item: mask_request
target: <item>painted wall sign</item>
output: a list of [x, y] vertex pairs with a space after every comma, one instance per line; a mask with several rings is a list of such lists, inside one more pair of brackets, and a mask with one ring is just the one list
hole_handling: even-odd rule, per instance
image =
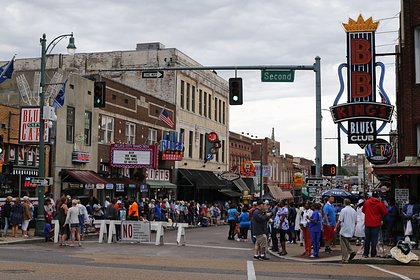
[[[39, 143], [39, 139], [40, 131], [39, 127], [40, 111], [39, 107], [21, 107], [20, 112], [19, 142], [23, 144], [35, 144]], [[45, 129], [44, 139], [45, 143], [49, 143], [49, 135], [48, 120], [44, 120], [44, 131]]]
[[[334, 122], [339, 124], [340, 128], [348, 135], [348, 143], [354, 143], [358, 144], [362, 147], [369, 143], [373, 143], [376, 139], [377, 134], [382, 131], [386, 124], [391, 121], [394, 106], [393, 108], [383, 86], [385, 67], [383, 63], [375, 61], [375, 32], [379, 22], [373, 22], [371, 17], [365, 21], [360, 14], [357, 20], [349, 19], [348, 23], [343, 23], [347, 36], [347, 63], [341, 64], [338, 69], [340, 85], [340, 90], [335, 100], [333, 105], [330, 109]], [[338, 103], [344, 91], [344, 85], [342, 71], [343, 67], [347, 67], [347, 103], [339, 104]], [[377, 102], [376, 97], [376, 67], [381, 67], [381, 73], [378, 87], [381, 102]], [[345, 121], [349, 122], [346, 130], [342, 123]], [[377, 128], [377, 121], [383, 122]]]

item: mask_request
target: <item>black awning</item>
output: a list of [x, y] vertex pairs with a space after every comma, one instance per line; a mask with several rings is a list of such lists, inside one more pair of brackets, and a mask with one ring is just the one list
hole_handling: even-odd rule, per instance
[[219, 192], [225, 195], [233, 198], [240, 197], [242, 196], [242, 194], [231, 189], [222, 189], [220, 190], [219, 191]]
[[225, 186], [224, 182], [217, 177], [213, 172], [209, 171], [200, 170], [186, 169], [178, 169], [182, 177], [179, 180], [179, 185], [184, 185], [185, 181], [191, 183], [185, 185], [193, 185], [199, 189], [217, 189]]

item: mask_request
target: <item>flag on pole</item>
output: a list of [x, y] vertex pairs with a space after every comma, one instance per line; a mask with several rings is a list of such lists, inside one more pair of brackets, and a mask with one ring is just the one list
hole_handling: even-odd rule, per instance
[[11, 78], [14, 70], [14, 56], [9, 62], [0, 67], [0, 84], [4, 82], [6, 80]]
[[65, 89], [67, 80], [62, 86], [59, 92], [56, 97], [53, 101], [53, 105], [56, 109], [60, 108], [64, 105]]
[[168, 112], [164, 109], [163, 109], [159, 117], [162, 121], [166, 123], [170, 128], [173, 128], [174, 127], [174, 123], [169, 116]]

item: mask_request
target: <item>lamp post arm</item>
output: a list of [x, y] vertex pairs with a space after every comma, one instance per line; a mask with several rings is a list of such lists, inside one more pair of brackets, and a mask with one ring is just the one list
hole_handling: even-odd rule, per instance
[[[46, 48], [45, 53], [46, 54], [47, 54], [49, 50], [49, 53], [51, 53], [55, 46], [64, 38], [73, 36], [73, 33], [68, 33], [70, 34], [64, 34], [59, 36], [55, 38], [50, 42]], [[46, 38], [45, 34], [43, 34], [43, 38], [45, 39]], [[51, 46], [51, 50], [50, 48]]]

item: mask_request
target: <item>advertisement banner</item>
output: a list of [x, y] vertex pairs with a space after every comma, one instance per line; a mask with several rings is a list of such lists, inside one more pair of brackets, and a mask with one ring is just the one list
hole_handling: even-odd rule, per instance
[[[19, 138], [19, 143], [24, 144], [38, 144], [39, 142], [40, 128], [39, 130], [40, 125], [39, 120], [40, 122], [40, 111], [39, 107], [22, 107], [20, 110], [20, 115]], [[49, 135], [48, 120], [44, 120], [44, 132], [45, 130], [44, 139], [45, 143], [49, 143]]]

